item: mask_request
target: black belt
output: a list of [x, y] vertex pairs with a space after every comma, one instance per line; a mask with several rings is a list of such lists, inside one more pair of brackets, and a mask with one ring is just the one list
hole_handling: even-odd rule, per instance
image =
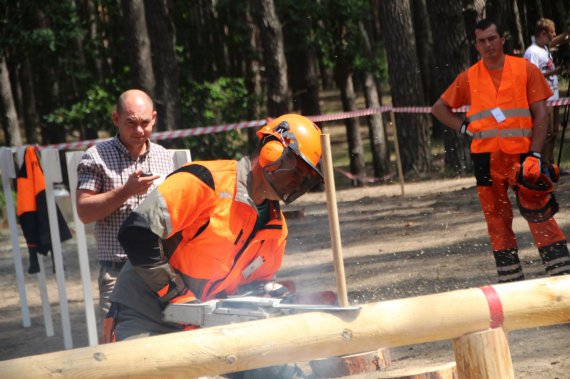
[[114, 269], [119, 269], [120, 271], [127, 261], [116, 262], [114, 261], [99, 261], [101, 265], [101, 266]]

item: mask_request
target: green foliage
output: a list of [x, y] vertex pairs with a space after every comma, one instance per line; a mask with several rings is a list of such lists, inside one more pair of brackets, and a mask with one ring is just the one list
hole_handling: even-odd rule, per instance
[[105, 83], [105, 87], [96, 84], [85, 92], [85, 96], [70, 106], [58, 108], [51, 113], [45, 116], [45, 121], [58, 127], [64, 128], [69, 132], [73, 130], [85, 130], [87, 134], [95, 135], [99, 131], [107, 131], [114, 134], [114, 127], [111, 121], [111, 115], [117, 98], [117, 94], [123, 92], [116, 81], [110, 80]]
[[[181, 97], [183, 128], [216, 125], [247, 120], [249, 107], [252, 100], [247, 91], [243, 79], [223, 77], [215, 81], [202, 83], [190, 82], [183, 86]], [[187, 138], [183, 140], [184, 147], [191, 149], [193, 158], [197, 160], [218, 159], [235, 159], [244, 154], [246, 147], [238, 131], [232, 131]]]

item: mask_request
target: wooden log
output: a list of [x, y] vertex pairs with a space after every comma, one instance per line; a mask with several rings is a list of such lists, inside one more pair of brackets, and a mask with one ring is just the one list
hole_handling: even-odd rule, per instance
[[[381, 347], [405, 346], [433, 341], [453, 339], [467, 334], [489, 329], [491, 324], [500, 323], [507, 330], [537, 327], [570, 322], [570, 276], [555, 277], [502, 284], [487, 287], [487, 293], [480, 288], [467, 289], [417, 297], [365, 304], [359, 312], [352, 314], [314, 312], [170, 334], [9, 360], [0, 362], [0, 373], [7, 378], [115, 377], [160, 378], [209, 376], [292, 362], [303, 362], [326, 357], [346, 355], [375, 350]], [[494, 301], [489, 294], [491, 287], [496, 294]]]
[[507, 338], [502, 328], [497, 328], [466, 335], [453, 340], [453, 347], [457, 363], [458, 379], [465, 379], [478, 378], [485, 379], [492, 379], [496, 378], [505, 379], [514, 379], [514, 372]]
[[381, 370], [387, 368], [391, 363], [389, 349], [379, 349], [376, 351], [349, 355], [338, 357], [334, 357], [315, 360], [309, 362], [312, 372], [311, 378], [336, 378]]
[[377, 375], [375, 379], [458, 379], [455, 361], [447, 363], [429, 366], [407, 368], [383, 372]]

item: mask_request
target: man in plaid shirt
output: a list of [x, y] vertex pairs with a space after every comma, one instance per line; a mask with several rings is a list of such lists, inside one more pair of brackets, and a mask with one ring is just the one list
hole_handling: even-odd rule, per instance
[[117, 239], [118, 231], [125, 219], [143, 200], [174, 168], [171, 152], [149, 140], [157, 116], [152, 99], [144, 91], [131, 89], [121, 94], [116, 103], [116, 109], [112, 116], [113, 121], [119, 133], [112, 139], [96, 144], [85, 152], [78, 166], [77, 211], [82, 222], [87, 224], [95, 221], [95, 235], [98, 251], [97, 257], [100, 264], [100, 271], [98, 280], [100, 300], [101, 320], [105, 318], [110, 306], [109, 298], [114, 287], [118, 274], [127, 260], [127, 256]]

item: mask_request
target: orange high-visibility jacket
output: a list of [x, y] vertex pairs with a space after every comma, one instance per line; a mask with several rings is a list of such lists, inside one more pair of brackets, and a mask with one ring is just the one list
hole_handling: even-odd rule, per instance
[[[152, 256], [153, 252], [135, 241], [124, 241], [129, 229], [137, 228], [135, 235], [139, 241], [148, 241], [145, 235], [152, 233], [161, 238], [162, 255], [168, 259], [168, 263], [184, 281], [197, 298], [204, 300], [231, 294], [240, 286], [255, 281], [272, 279], [282, 263], [286, 241], [287, 228], [277, 201], [271, 201], [269, 221], [259, 229], [255, 230], [258, 212], [247, 191], [247, 179], [251, 165], [249, 159], [245, 158], [239, 161], [218, 161], [196, 162], [185, 165], [173, 173], [151, 193], [124, 223], [118, 236], [132, 264], [143, 268], [148, 264], [141, 256]], [[158, 273], [156, 263], [153, 270], [137, 269], [137, 274], [142, 277], [148, 287], [156, 291], [167, 284], [167, 275]], [[131, 302], [124, 296], [115, 296], [118, 302]]]
[[[471, 106], [467, 116], [470, 121], [469, 130], [474, 133], [471, 145], [471, 152], [476, 153], [496, 152], [500, 150], [509, 154], [518, 154], [528, 152], [531, 144], [532, 130], [532, 118], [528, 103], [526, 86], [527, 82], [526, 64], [525, 59], [506, 55], [501, 80], [498, 90], [494, 86], [490, 75], [482, 59], [468, 69], [468, 76], [471, 100]], [[498, 123], [491, 111], [497, 108], [505, 116], [505, 120]]]
[[[17, 174], [17, 211], [18, 219], [24, 235], [30, 255], [30, 264], [28, 270], [30, 274], [39, 272], [40, 269], [36, 253], [46, 255], [52, 248], [45, 190], [45, 179], [37, 155], [36, 148], [29, 146], [25, 149], [24, 161]], [[66, 241], [72, 237], [69, 229], [59, 209], [56, 204], [57, 215], [61, 241]]]

